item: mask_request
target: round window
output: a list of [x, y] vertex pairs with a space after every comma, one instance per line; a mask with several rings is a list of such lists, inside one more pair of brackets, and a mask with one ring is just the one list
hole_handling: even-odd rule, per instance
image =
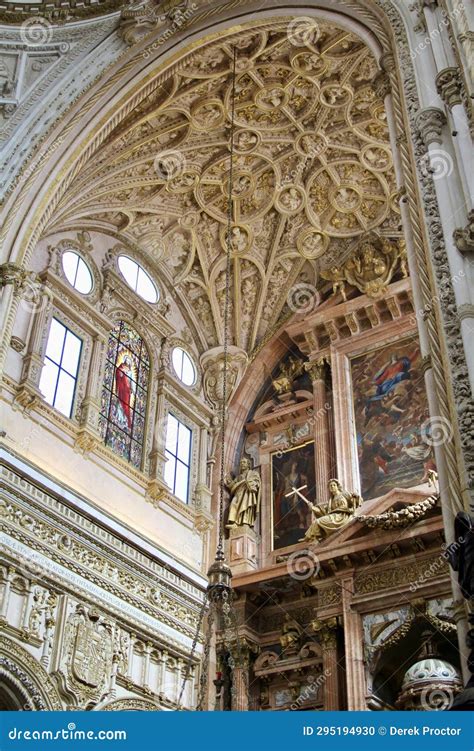
[[189, 355], [180, 347], [175, 347], [172, 352], [172, 361], [174, 370], [178, 378], [187, 386], [191, 386], [195, 383], [196, 377], [196, 369]]
[[157, 302], [159, 298], [158, 290], [156, 286], [149, 275], [137, 262], [125, 255], [118, 256], [118, 263], [119, 269], [125, 280], [132, 289], [141, 297], [146, 301], [153, 304]]
[[79, 254], [73, 251], [65, 251], [62, 255], [62, 264], [65, 276], [72, 287], [82, 294], [86, 294], [90, 293], [93, 287], [93, 279], [92, 274], [87, 264]]

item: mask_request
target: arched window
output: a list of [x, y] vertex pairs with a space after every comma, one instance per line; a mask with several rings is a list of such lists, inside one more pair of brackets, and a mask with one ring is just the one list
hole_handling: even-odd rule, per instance
[[118, 258], [118, 266], [121, 273], [128, 285], [143, 299], [147, 302], [154, 304], [158, 301], [159, 297], [158, 289], [149, 275], [137, 262], [125, 255], [120, 255]]
[[141, 467], [142, 459], [149, 374], [149, 358], [145, 344], [136, 331], [123, 321], [120, 321], [112, 331], [109, 338], [105, 376], [101, 402], [100, 429], [105, 442], [117, 455], [129, 461], [136, 467]]
[[174, 370], [178, 378], [187, 386], [191, 386], [195, 383], [196, 377], [196, 371], [193, 362], [187, 352], [180, 347], [175, 347], [172, 352], [172, 361]]
[[89, 267], [80, 255], [74, 251], [68, 250], [63, 253], [62, 258], [62, 264], [65, 275], [72, 287], [82, 294], [86, 295], [90, 293], [93, 287], [93, 278]]

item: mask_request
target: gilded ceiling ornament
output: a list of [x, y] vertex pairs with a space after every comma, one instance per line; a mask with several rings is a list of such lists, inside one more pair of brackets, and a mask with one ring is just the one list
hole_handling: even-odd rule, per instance
[[298, 251], [303, 258], [310, 260], [315, 260], [323, 255], [329, 244], [329, 237], [324, 233], [316, 229], [310, 228], [301, 233], [297, 238], [297, 245]]
[[[250, 230], [247, 226], [237, 224], [233, 224], [230, 229], [230, 238], [229, 238], [232, 254], [235, 256], [239, 256], [249, 251], [251, 246], [252, 238]], [[227, 236], [228, 232], [226, 227], [222, 227], [220, 235], [222, 249], [226, 252], [228, 239]]]
[[[263, 30], [243, 29], [231, 39], [237, 50], [234, 152], [234, 173], [232, 183], [232, 271], [239, 291], [233, 300], [230, 328], [235, 346], [252, 351], [278, 324], [293, 280], [299, 278], [303, 261], [323, 260], [333, 238], [353, 240], [379, 228], [399, 227], [399, 206], [393, 199], [396, 189], [384, 104], [371, 85], [379, 69], [371, 53], [357, 37], [321, 20], [312, 47], [296, 46], [288, 37], [288, 22], [276, 21]], [[147, 84], [147, 96], [111, 131], [69, 186], [49, 225], [54, 228], [97, 219], [125, 244], [142, 249], [158, 266], [167, 283], [174, 286], [183, 312], [207, 349], [222, 345], [222, 286], [218, 284], [228, 216], [228, 192], [231, 53], [221, 37], [184, 55], [178, 67]], [[191, 4], [183, 2], [159, 3], [156, 17], [143, 15], [147, 2], [128, 7], [122, 26], [125, 36], [170, 25], [178, 12], [185, 15]], [[345, 267], [342, 279], [334, 272], [330, 279], [341, 292], [347, 282]], [[356, 288], [362, 291], [365, 281], [353, 272]], [[338, 260], [325, 266], [343, 266]], [[254, 267], [245, 266], [252, 257]]]
[[251, 153], [253, 151], [259, 146], [261, 140], [260, 135], [257, 131], [243, 129], [238, 131], [234, 135], [234, 149], [236, 153], [245, 154]]
[[328, 146], [328, 140], [324, 134], [308, 131], [298, 135], [295, 142], [295, 150], [304, 157], [309, 157], [313, 159], [324, 154]]
[[299, 212], [304, 205], [305, 199], [304, 191], [300, 188], [294, 185], [290, 185], [281, 190], [276, 199], [276, 206], [282, 213], [291, 215]]
[[364, 294], [376, 298], [384, 294], [396, 270], [399, 269], [403, 277], [408, 275], [406, 252], [406, 246], [404, 240], [390, 241], [386, 238], [369, 235], [363, 239], [343, 265], [320, 269], [320, 274], [323, 278], [333, 282], [333, 292], [341, 292], [345, 299], [345, 283], [351, 284]]

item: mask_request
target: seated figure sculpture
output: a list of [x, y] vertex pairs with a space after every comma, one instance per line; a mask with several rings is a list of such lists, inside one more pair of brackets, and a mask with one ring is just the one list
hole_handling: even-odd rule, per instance
[[301, 541], [321, 541], [327, 536], [344, 526], [349, 522], [362, 502], [362, 498], [357, 494], [344, 491], [341, 484], [338, 480], [333, 478], [328, 481], [328, 488], [330, 497], [327, 504], [315, 505], [308, 502], [314, 516], [313, 521]]

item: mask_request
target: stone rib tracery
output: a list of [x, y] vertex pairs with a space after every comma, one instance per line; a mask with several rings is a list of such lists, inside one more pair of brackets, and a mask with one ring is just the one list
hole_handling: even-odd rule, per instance
[[376, 230], [381, 237], [400, 238], [400, 223], [384, 107], [372, 85], [378, 69], [373, 56], [356, 36], [326, 23], [318, 23], [315, 37], [306, 46], [296, 46], [287, 33], [287, 24], [280, 22], [256, 32], [252, 29], [226, 40], [217, 42], [184, 59], [166, 80], [123, 118], [75, 175], [49, 222], [50, 231], [90, 222], [145, 250], [187, 306], [187, 312], [209, 348], [222, 343], [223, 282], [227, 205], [230, 64], [232, 45], [237, 45], [236, 153], [232, 197], [232, 270], [234, 290], [231, 331], [234, 344], [250, 352], [285, 313], [289, 288], [297, 282], [316, 284], [318, 269], [337, 267], [353, 249], [354, 241]]

